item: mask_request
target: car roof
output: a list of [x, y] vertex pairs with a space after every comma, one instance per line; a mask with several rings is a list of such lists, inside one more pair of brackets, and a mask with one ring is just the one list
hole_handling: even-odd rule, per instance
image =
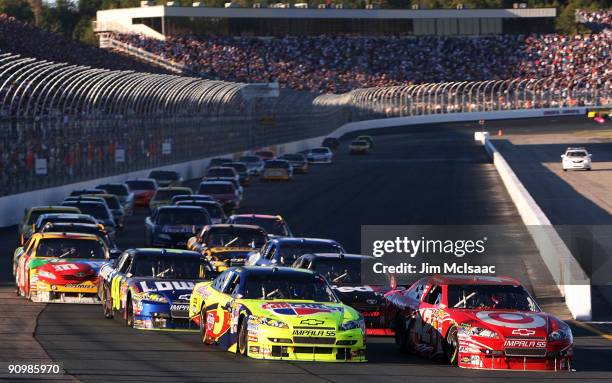
[[187, 187], [177, 186], [171, 186], [167, 187], [161, 187], [156, 190], [159, 191], [169, 191], [176, 190], [180, 191], [187, 190], [191, 190], [191, 189]]
[[233, 228], [244, 229], [250, 229], [259, 231], [263, 231], [264, 230], [260, 227], [256, 225], [240, 224], [212, 224], [214, 225], [209, 225], [209, 229]]
[[434, 275], [429, 277], [428, 276], [430, 282], [434, 284], [449, 285], [521, 285], [521, 283], [515, 279], [510, 277], [502, 276], [497, 277], [489, 276], [467, 275]]
[[79, 200], [75, 199], [73, 200], [69, 200], [62, 203], [73, 205], [75, 204], [78, 205], [82, 205], [80, 204], [87, 205], [96, 205], [107, 206], [105, 202], [104, 201], [88, 200]]
[[99, 224], [92, 223], [74, 222], [49, 222], [44, 225], [47, 226], [47, 225], [52, 228], [58, 227], [83, 228], [94, 228], [101, 231], [105, 230], [101, 228]]
[[158, 206], [158, 210], [188, 210], [203, 209], [202, 207], [189, 205], [164, 205], [159, 207]]
[[271, 239], [271, 241], [282, 243], [317, 243], [336, 244], [340, 244], [336, 241], [331, 239], [318, 238], [300, 237], [282, 237]]
[[93, 240], [97, 240], [99, 239], [98, 235], [94, 234], [84, 233], [62, 232], [48, 232], [42, 233], [38, 232], [33, 235], [38, 237], [41, 239], [48, 239], [67, 238], [74, 239]]
[[376, 259], [372, 256], [356, 254], [332, 253], [309, 253], [301, 256], [310, 259], [348, 259], [352, 260], [367, 259]]
[[218, 181], [215, 180], [211, 181], [204, 181], [200, 183], [200, 187], [202, 185], [215, 184], [219, 185], [217, 184], [229, 185], [234, 186], [233, 182], [229, 181]]
[[230, 219], [235, 218], [253, 218], [270, 219], [283, 220], [283, 218], [279, 215], [275, 215], [255, 214], [235, 214], [230, 217]]
[[43, 210], [53, 211], [54, 210], [65, 210], [63, 209], [72, 210], [77, 209], [78, 211], [78, 208], [70, 206], [58, 205], [51, 205], [49, 206], [36, 206], [29, 209], [31, 212]]
[[154, 248], [134, 248], [126, 251], [138, 257], [138, 255], [162, 255], [175, 256], [179, 255], [188, 256], [192, 256], [201, 258], [204, 256], [197, 252], [189, 250], [181, 249]]
[[242, 275], [275, 275], [279, 274], [286, 275], [317, 275], [312, 271], [305, 269], [288, 267], [280, 266], [267, 267], [255, 266], [242, 266], [235, 268], [235, 271], [240, 273]]
[[133, 181], [147, 181], [155, 183], [156, 181], [155, 179], [151, 178], [144, 178], [137, 177], [137, 178], [126, 179], [125, 183]]
[[38, 219], [51, 218], [95, 218], [88, 214], [78, 213], [46, 213], [48, 214], [44, 214], [40, 215]]

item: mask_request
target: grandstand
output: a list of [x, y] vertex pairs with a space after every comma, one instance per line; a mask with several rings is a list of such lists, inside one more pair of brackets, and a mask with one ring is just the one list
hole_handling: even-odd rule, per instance
[[137, 33], [160, 39], [170, 36], [187, 34], [248, 35], [254, 36], [287, 35], [355, 34], [369, 36], [405, 35], [411, 36], [438, 35], [442, 36], [463, 35], [496, 35], [503, 34], [548, 33], [554, 31], [555, 8], [479, 9], [444, 9], [422, 10], [376, 9], [336, 9], [262, 8], [221, 8], [162, 6], [146, 6], [138, 8], [127, 8], [98, 11], [94, 30], [99, 33], [108, 32]]

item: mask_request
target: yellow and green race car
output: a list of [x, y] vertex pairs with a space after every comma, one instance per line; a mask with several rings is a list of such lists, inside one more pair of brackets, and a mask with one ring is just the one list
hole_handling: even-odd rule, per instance
[[227, 269], [212, 281], [197, 284], [191, 293], [189, 310], [190, 318], [200, 327], [200, 335], [204, 344], [215, 344], [226, 350], [257, 359], [327, 362], [365, 362], [365, 327], [363, 317], [354, 309], [341, 303], [324, 277], [307, 270], [282, 267], [240, 267]]

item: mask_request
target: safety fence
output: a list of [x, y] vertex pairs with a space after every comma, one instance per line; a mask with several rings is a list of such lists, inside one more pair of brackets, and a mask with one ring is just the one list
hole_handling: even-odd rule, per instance
[[207, 80], [203, 78], [106, 70], [33, 59], [5, 53], [0, 55], [0, 196], [218, 155], [248, 150], [325, 135], [350, 122], [377, 118], [503, 110], [608, 105], [610, 98], [610, 77], [595, 82], [589, 78], [572, 79], [569, 86], [562, 86], [553, 79], [525, 79], [427, 84], [398, 87], [359, 89], [340, 95], [308, 93], [252, 84], [244, 84]]

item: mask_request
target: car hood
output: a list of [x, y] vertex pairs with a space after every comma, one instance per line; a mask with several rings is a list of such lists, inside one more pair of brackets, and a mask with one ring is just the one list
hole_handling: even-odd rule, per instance
[[518, 338], [522, 337], [539, 338], [547, 338], [550, 331], [551, 321], [556, 319], [553, 315], [540, 312], [530, 312], [511, 310], [457, 310], [454, 315], [456, 321], [462, 328], [467, 329], [474, 327], [479, 327], [493, 330], [504, 338]]
[[200, 228], [201, 230], [202, 226], [188, 225], [162, 225], [160, 226], [162, 234], [163, 233], [172, 233], [170, 234], [176, 233], [193, 234], [197, 233], [199, 228]]
[[147, 278], [133, 278], [131, 283], [137, 291], [144, 293], [156, 293], [165, 296], [169, 301], [182, 300], [188, 301], [190, 298], [191, 292], [198, 281], [194, 279], [187, 280], [183, 279], [158, 279], [151, 277]]
[[287, 301], [283, 300], [265, 301], [256, 301], [252, 300], [247, 306], [251, 309], [252, 314], [277, 319], [286, 323], [292, 327], [301, 326], [317, 326], [338, 328], [345, 321], [358, 319], [359, 315], [355, 310], [341, 303], [324, 303], [309, 301]]
[[38, 275], [38, 280], [53, 284], [60, 284], [77, 283], [89, 280], [96, 280], [101, 267], [109, 261], [101, 260], [71, 259], [45, 258], [35, 258], [30, 263], [30, 268], [35, 270]]

